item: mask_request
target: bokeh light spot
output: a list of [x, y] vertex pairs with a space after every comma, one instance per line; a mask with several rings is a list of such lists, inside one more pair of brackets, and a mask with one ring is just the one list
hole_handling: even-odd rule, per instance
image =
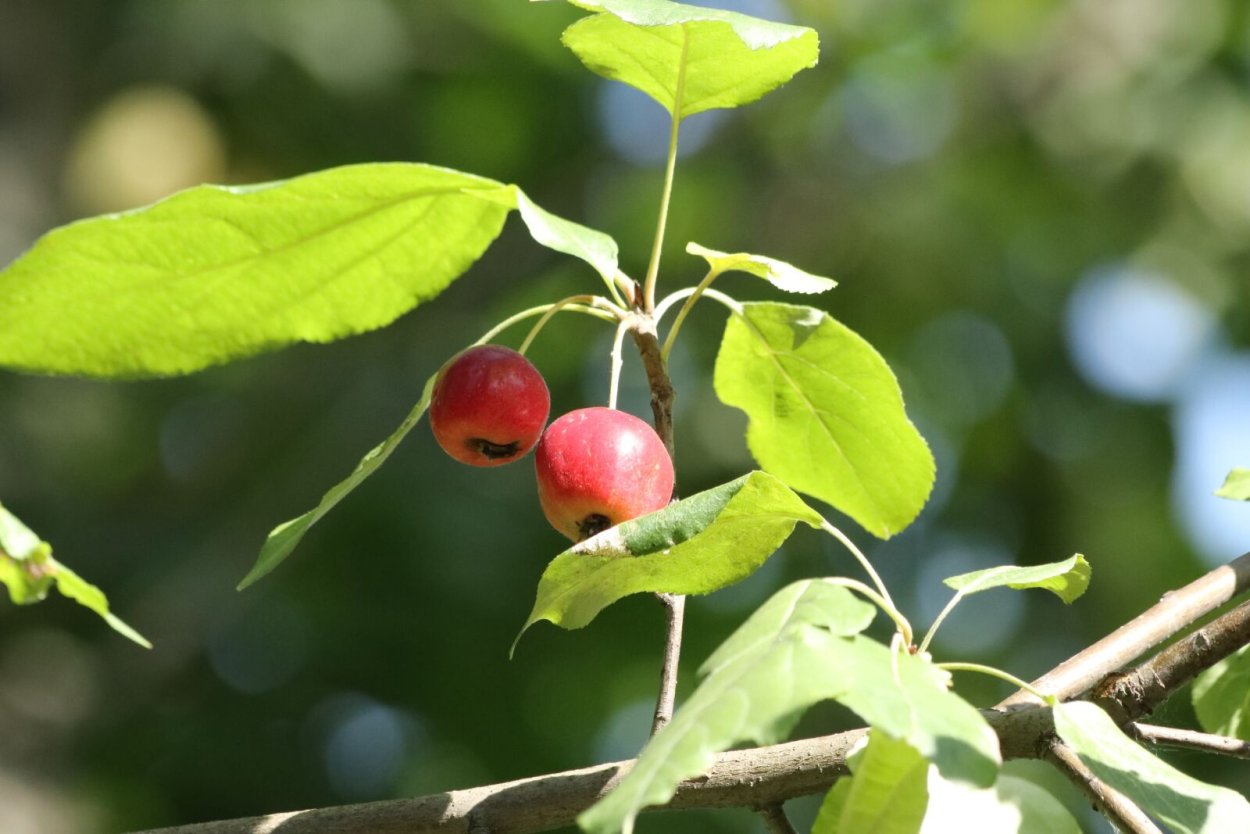
[[1144, 272], [1124, 263], [1094, 269], [1081, 280], [1069, 301], [1065, 322], [1068, 350], [1079, 372], [1092, 386], [1121, 398], [1146, 402], [1157, 402], [1169, 400], [1214, 336], [1214, 320], [1209, 310], [1170, 281], [1154, 273]]

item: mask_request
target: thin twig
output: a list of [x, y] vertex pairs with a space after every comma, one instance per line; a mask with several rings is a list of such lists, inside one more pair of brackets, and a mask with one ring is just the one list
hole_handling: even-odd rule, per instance
[[685, 597], [681, 595], [665, 594], [656, 595], [666, 607], [667, 619], [666, 640], [661, 673], [661, 681], [652, 723], [651, 735], [655, 735], [667, 725], [671, 719], [675, 708], [676, 692], [683, 628]]
[[[1250, 587], [1250, 553], [1247, 553], [1178, 590], [1167, 593], [1158, 603], [1136, 618], [1032, 682], [1034, 688], [1065, 701], [1086, 691], [1111, 671], [1123, 667], [1148, 650], [1174, 635]], [[1032, 695], [1021, 690], [1000, 703], [1000, 709], [1036, 701]]]
[[1056, 738], [1050, 745], [1046, 758], [1094, 803], [1095, 808], [1115, 826], [1117, 830], [1129, 834], [1164, 834], [1138, 806], [1122, 794], [1100, 780], [1081, 760], [1074, 750]]
[[1132, 722], [1124, 728], [1128, 734], [1137, 740], [1147, 744], [1204, 752], [1244, 759], [1250, 759], [1250, 742], [1235, 738], [1189, 730]]
[[767, 829], [772, 834], [797, 834], [796, 830], [791, 823], [785, 813], [783, 805], [779, 802], [755, 809], [764, 821]]

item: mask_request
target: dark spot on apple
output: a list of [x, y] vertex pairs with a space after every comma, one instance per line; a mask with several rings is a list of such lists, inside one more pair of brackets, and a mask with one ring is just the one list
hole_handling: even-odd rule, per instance
[[515, 441], [507, 444], [498, 444], [482, 438], [472, 438], [467, 443], [468, 447], [490, 460], [498, 460], [510, 458], [516, 456], [520, 450], [520, 443]]
[[580, 540], [585, 540], [613, 526], [612, 522], [607, 516], [600, 514], [592, 514], [578, 522], [578, 529], [581, 535]]

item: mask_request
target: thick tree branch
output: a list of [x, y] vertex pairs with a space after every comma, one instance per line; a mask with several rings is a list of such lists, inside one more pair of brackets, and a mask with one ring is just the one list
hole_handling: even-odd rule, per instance
[[[613, 788], [633, 764], [633, 760], [416, 798], [285, 813], [154, 830], [143, 834], [442, 834], [530, 834], [575, 824], [576, 816]], [[847, 772], [846, 754], [868, 732], [862, 728], [832, 735], [758, 748], [722, 753], [705, 775], [682, 782], [666, 809], [734, 807], [767, 808], [793, 798], [823, 791]], [[1112, 687], [1107, 692], [1123, 715], [1142, 716], [1198, 673], [1186, 653], [1201, 652], [1203, 669], [1238, 649], [1248, 607], [1243, 604], [1114, 681], [1149, 678], [1151, 686]], [[1123, 807], [1081, 764], [1070, 749], [1055, 740], [1052, 711], [1037, 704], [1016, 702], [1009, 711], [982, 711], [998, 736], [1003, 759], [1048, 759], [1073, 778], [1130, 832], [1157, 832], [1157, 827], [1136, 827], [1131, 807]], [[1250, 554], [1167, 597], [1165, 603], [1180, 594], [1185, 614], [1171, 621], [1178, 631], [1203, 614], [1191, 612], [1241, 591], [1250, 570]], [[1095, 681], [1125, 664], [1122, 653], [1145, 638], [1131, 635], [1116, 638], [1122, 648], [1083, 652], [1039, 680], [1060, 680], [1061, 690], [1079, 685], [1081, 693], [1093, 683], [1078, 683], [1089, 676]], [[1134, 621], [1150, 634], [1157, 630], [1158, 605]], [[1076, 659], [1081, 659], [1079, 674], [1069, 670]], [[1207, 601], [1195, 603], [1194, 594]]]
[[[1250, 587], [1250, 552], [1178, 590], [1167, 593], [1158, 603], [1136, 618], [1031, 683], [1034, 688], [1065, 700], [1081, 695], [1109, 673], [1126, 665], [1145, 652], [1174, 635]], [[1000, 709], [1026, 703], [1036, 703], [1036, 698], [1024, 691], [1019, 691], [999, 704]]]
[[1105, 710], [1121, 726], [1151, 713], [1173, 693], [1188, 683], [1200, 673], [1250, 642], [1250, 602], [1245, 602], [1172, 644], [1132, 670], [1108, 675], [1095, 687], [1091, 699]]
[[1137, 740], [1147, 744], [1191, 750], [1228, 756], [1236, 758], [1250, 759], [1250, 743], [1240, 739], [1194, 731], [1133, 722], [1124, 728], [1129, 735]]
[[1097, 810], [1115, 826], [1117, 830], [1129, 834], [1164, 834], [1144, 812], [1125, 796], [1104, 783], [1083, 763], [1075, 751], [1056, 738], [1051, 744], [1046, 758], [1091, 800]]

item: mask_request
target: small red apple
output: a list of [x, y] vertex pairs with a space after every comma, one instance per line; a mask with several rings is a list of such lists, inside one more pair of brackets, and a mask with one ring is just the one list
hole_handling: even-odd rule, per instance
[[669, 503], [674, 487], [674, 467], [664, 444], [650, 425], [631, 414], [608, 408], [594, 407], [571, 411], [551, 423], [538, 445], [535, 461], [540, 504], [551, 525], [574, 541], [583, 540], [619, 523], [665, 507]]
[[497, 345], [481, 345], [466, 349], [448, 361], [440, 371], [433, 389], [429, 410], [430, 424], [437, 442], [452, 458], [474, 466], [496, 466], [508, 463], [526, 454], [540, 438], [550, 410], [550, 395], [542, 375], [526, 358], [516, 351]]

